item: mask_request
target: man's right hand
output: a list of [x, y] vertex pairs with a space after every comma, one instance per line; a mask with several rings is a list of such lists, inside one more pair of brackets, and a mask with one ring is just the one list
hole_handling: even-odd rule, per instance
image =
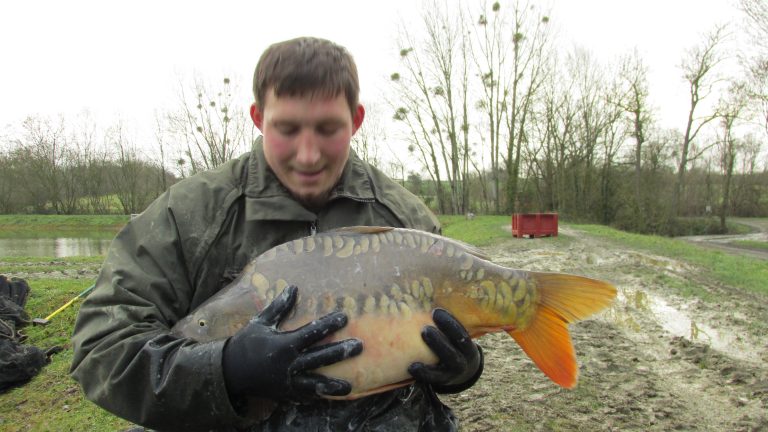
[[345, 396], [351, 391], [351, 384], [343, 380], [330, 378], [310, 371], [335, 363], [357, 355], [362, 351], [362, 342], [354, 338], [317, 346], [313, 346], [328, 335], [344, 327], [347, 323], [347, 316], [341, 312], [335, 312], [313, 321], [293, 331], [279, 331], [277, 327], [294, 306], [297, 296], [297, 286], [289, 286], [267, 307], [227, 341], [223, 353], [223, 373], [229, 394], [233, 397], [252, 396], [276, 400], [281, 399], [303, 399], [320, 396]]

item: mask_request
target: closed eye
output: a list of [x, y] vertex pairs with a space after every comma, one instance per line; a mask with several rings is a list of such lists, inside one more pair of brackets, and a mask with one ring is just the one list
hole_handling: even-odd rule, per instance
[[281, 124], [276, 127], [280, 134], [287, 136], [289, 136], [297, 134], [300, 128], [296, 125], [285, 124]]
[[322, 125], [317, 128], [317, 132], [322, 135], [325, 136], [331, 136], [335, 134], [340, 128], [339, 126], [333, 125]]

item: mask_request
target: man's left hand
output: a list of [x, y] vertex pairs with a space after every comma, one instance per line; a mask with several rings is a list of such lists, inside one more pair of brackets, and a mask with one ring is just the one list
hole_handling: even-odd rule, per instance
[[463, 325], [446, 310], [438, 308], [433, 311], [433, 320], [436, 326], [425, 326], [422, 330], [422, 338], [440, 360], [436, 365], [431, 366], [418, 362], [412, 363], [407, 371], [418, 381], [430, 384], [437, 393], [458, 393], [471, 387], [479, 378], [483, 370], [483, 356], [481, 348], [473, 342]]

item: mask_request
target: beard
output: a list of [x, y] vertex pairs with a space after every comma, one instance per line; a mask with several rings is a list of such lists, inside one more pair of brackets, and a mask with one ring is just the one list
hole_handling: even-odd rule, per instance
[[298, 202], [304, 207], [308, 209], [313, 211], [318, 210], [324, 206], [330, 199], [331, 193], [332, 188], [331, 188], [318, 194], [302, 194], [292, 193], [293, 198]]
[[338, 173], [338, 176], [335, 180], [328, 188], [319, 192], [303, 193], [293, 190], [289, 190], [294, 199], [307, 209], [316, 213], [324, 206], [326, 205], [333, 196], [333, 193], [337, 186], [342, 182], [343, 171]]
[[288, 191], [297, 202], [307, 209], [316, 213], [332, 199], [334, 195], [334, 191], [341, 181], [341, 174], [332, 185], [321, 191], [307, 192], [301, 193], [300, 191], [292, 190]]

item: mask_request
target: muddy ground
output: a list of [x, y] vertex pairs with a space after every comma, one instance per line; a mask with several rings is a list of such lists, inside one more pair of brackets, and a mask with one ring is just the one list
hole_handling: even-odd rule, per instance
[[[747, 293], [703, 278], [699, 269], [675, 260], [608, 245], [573, 230], [563, 232], [574, 239], [564, 246], [548, 239], [512, 239], [485, 250], [495, 262], [514, 268], [575, 273], [611, 281], [620, 292], [613, 308], [570, 327], [580, 366], [580, 382], [574, 390], [564, 390], [551, 383], [529, 360], [506, 334], [487, 335], [479, 340], [486, 353], [486, 370], [478, 384], [462, 394], [445, 398], [460, 419], [464, 431], [536, 430], [605, 431], [689, 430], [698, 431], [768, 431], [768, 302], [765, 297]], [[708, 302], [677, 296], [669, 281], [686, 281], [698, 283], [718, 300]]]

